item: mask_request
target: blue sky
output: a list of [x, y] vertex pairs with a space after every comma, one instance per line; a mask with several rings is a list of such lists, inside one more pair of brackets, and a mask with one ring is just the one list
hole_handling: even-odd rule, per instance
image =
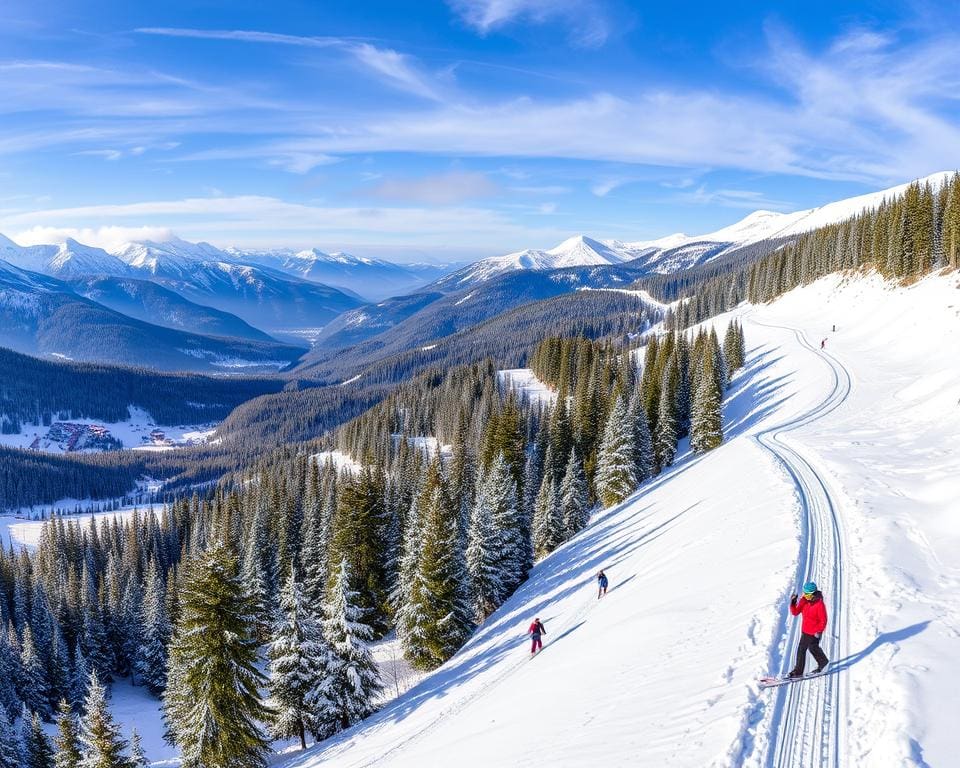
[[131, 237], [176, 235], [226, 246], [316, 246], [403, 260], [476, 257], [529, 247], [548, 247], [574, 233], [634, 240], [717, 229], [756, 209], [797, 210], [960, 165], [960, 7], [953, 3], [853, 2], [628, 3], [617, 0], [471, 0], [384, 2], [168, 0], [160, 4], [103, 0], [6, 0], [0, 48], [0, 231], [26, 243], [69, 236], [103, 245]]

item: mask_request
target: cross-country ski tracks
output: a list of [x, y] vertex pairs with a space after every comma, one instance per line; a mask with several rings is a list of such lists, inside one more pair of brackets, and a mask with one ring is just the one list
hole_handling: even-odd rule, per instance
[[[843, 554], [843, 533], [835, 500], [827, 481], [789, 434], [826, 416], [838, 408], [848, 397], [851, 385], [850, 373], [838, 360], [824, 350], [815, 348], [798, 329], [752, 321], [757, 324], [792, 332], [800, 344], [831, 368], [832, 388], [823, 400], [804, 414], [758, 434], [756, 440], [779, 461], [795, 485], [801, 512], [801, 549], [796, 576], [796, 584], [815, 579], [824, 593], [829, 607], [829, 622], [823, 649], [834, 662], [847, 656], [848, 622]], [[843, 762], [846, 715], [848, 704], [847, 676], [829, 672], [821, 677], [762, 693], [759, 700], [768, 734], [761, 764], [773, 768], [824, 766], [838, 768]], [[780, 645], [770, 656], [779, 663], [779, 672], [784, 675], [792, 668], [800, 631], [800, 622], [790, 616], [785, 603], [780, 636]]]

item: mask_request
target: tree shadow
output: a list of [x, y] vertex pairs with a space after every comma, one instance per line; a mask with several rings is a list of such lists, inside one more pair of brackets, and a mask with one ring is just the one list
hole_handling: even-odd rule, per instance
[[901, 642], [917, 635], [924, 631], [932, 621], [927, 620], [900, 629], [880, 634], [865, 648], [842, 659], [832, 662], [826, 673], [828, 675], [837, 674], [857, 664], [885, 644]]

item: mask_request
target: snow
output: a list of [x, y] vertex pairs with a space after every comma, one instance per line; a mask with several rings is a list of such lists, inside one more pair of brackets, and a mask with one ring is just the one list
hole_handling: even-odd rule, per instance
[[546, 384], [539, 380], [529, 368], [507, 369], [496, 372], [501, 386], [509, 388], [517, 392], [522, 399], [527, 399], [534, 405], [552, 405], [557, 397], [557, 393], [550, 389]]
[[[834, 202], [816, 208], [788, 213], [759, 210], [732, 224], [710, 233], [690, 236], [678, 233], [647, 241], [596, 240], [584, 235], [577, 235], [548, 250], [530, 249], [483, 259], [452, 275], [445, 281], [464, 286], [485, 281], [505, 272], [522, 269], [547, 270], [566, 267], [616, 264], [638, 259], [645, 259], [643, 266], [652, 272], [667, 273], [693, 266], [702, 260], [711, 261], [736, 248], [770, 239], [792, 237], [828, 224], [840, 222], [902, 194], [910, 184], [903, 184], [886, 189]], [[944, 171], [919, 179], [920, 183], [929, 183], [935, 188], [941, 185], [954, 171]]]
[[422, 346], [420, 351], [429, 351], [436, 348], [439, 345], [435, 344], [431, 344], [431, 345]]
[[[19, 515], [0, 515], [0, 543], [7, 547], [11, 544], [16, 548], [23, 547], [32, 550], [37, 547], [45, 520], [39, 519], [29, 519]], [[130, 518], [138, 509], [142, 516], [148, 515], [151, 509], [149, 505], [132, 505], [113, 511], [61, 515], [66, 522], [78, 522], [82, 529], [88, 527], [91, 518], [98, 520], [105, 518], [122, 521]], [[73, 509], [79, 502], [64, 499], [62, 505], [59, 501], [54, 508], [61, 509]], [[160, 514], [163, 505], [153, 505], [153, 510], [156, 515]], [[49, 506], [42, 511], [49, 517]]]
[[[452, 458], [452, 445], [448, 444], [440, 444], [439, 440], [433, 436], [407, 436], [406, 439], [408, 445], [412, 448], [423, 451], [428, 457], [433, 458], [439, 450], [442, 459], [445, 460]], [[402, 437], [402, 435], [394, 435], [394, 439]]]
[[[61, 421], [68, 424], [105, 427], [110, 435], [121, 442], [124, 448], [135, 448], [168, 449], [179, 446], [192, 445], [208, 442], [216, 430], [216, 424], [170, 425], [158, 425], [149, 413], [140, 407], [131, 405], [128, 409], [129, 418], [121, 422], [106, 422], [94, 419], [70, 418]], [[35, 445], [37, 449], [50, 452], [64, 452], [66, 448], [62, 441], [47, 439], [50, 427], [34, 424], [22, 424], [20, 434], [0, 434], [0, 445], [18, 448], [29, 448]], [[150, 437], [155, 432], [163, 432], [163, 437]]]
[[[953, 764], [960, 671], [954, 661], [960, 629], [960, 529], [954, 511], [960, 492], [960, 361], [946, 351], [960, 349], [960, 291], [956, 276], [930, 277], [910, 287], [893, 287], [875, 278], [826, 278], [766, 306], [741, 308], [711, 322], [721, 330], [732, 314], [743, 319], [748, 348], [747, 367], [736, 378], [725, 403], [726, 444], [696, 459], [682, 446], [677, 464], [623, 503], [596, 516], [586, 530], [537, 565], [528, 581], [451, 661], [361, 725], [283, 764], [289, 768], [437, 765], [455, 757], [460, 765], [827, 765], [916, 766]], [[787, 618], [787, 597], [806, 576], [824, 586], [832, 620], [823, 642], [836, 671], [811, 682], [760, 692], [755, 679], [790, 666], [798, 622]], [[542, 654], [529, 661], [525, 629], [535, 615], [543, 619], [548, 633]], [[601, 566], [611, 579], [609, 595], [597, 601], [593, 577]], [[502, 372], [535, 388], [528, 371]]]
[[362, 374], [358, 374], [354, 376], [342, 382], [341, 382], [340, 386], [344, 386], [352, 383], [360, 379]]
[[316, 462], [322, 466], [329, 462], [339, 471], [346, 471], [355, 474], [359, 474], [362, 470], [362, 465], [354, 460], [350, 455], [338, 450], [329, 450], [314, 454], [310, 457]]

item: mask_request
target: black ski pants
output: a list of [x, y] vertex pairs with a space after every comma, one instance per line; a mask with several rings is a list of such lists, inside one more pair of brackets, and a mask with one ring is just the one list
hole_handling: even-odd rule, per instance
[[804, 671], [806, 654], [808, 650], [811, 653], [820, 667], [828, 663], [828, 659], [823, 651], [820, 647], [820, 638], [816, 635], [802, 633], [797, 649], [796, 660], [794, 671], [802, 674]]

